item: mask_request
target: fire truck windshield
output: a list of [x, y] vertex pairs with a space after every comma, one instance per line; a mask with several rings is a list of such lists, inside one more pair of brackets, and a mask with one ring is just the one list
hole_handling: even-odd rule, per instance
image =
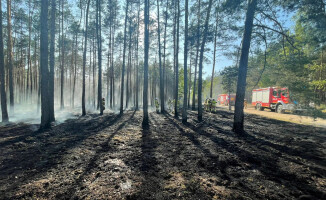
[[289, 97], [289, 94], [287, 89], [283, 90], [282, 91], [282, 96], [287, 97]]

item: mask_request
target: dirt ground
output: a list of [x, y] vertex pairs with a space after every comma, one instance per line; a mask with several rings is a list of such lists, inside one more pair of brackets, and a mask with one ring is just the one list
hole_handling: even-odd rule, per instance
[[[255, 110], [254, 106], [248, 105], [248, 108], [244, 110], [246, 112], [245, 113], [258, 115], [261, 116], [265, 117], [282, 121], [290, 122], [305, 125], [309, 125], [326, 128], [326, 119], [318, 118], [314, 119], [313, 117], [298, 115], [300, 114], [292, 114], [288, 112], [281, 114], [274, 112], [269, 109], [265, 109], [264, 111]], [[229, 108], [226, 106], [219, 106], [220, 109], [224, 109], [226, 110]], [[235, 107], [230, 108], [233, 110], [234, 108]]]
[[191, 111], [187, 125], [181, 124], [181, 119], [177, 119], [168, 114], [150, 113], [150, 127], [145, 129], [141, 128], [142, 112], [127, 111], [124, 115], [108, 114], [100, 116], [94, 114], [69, 120], [44, 132], [37, 132], [38, 125], [16, 124], [0, 127], [0, 199], [197, 199], [296, 199], [306, 197], [310, 199], [325, 199], [326, 183], [326, 129], [269, 119], [256, 115], [246, 114], [245, 118], [246, 136], [239, 137], [231, 131], [233, 114], [220, 108], [216, 114], [205, 113], [203, 122], [199, 123], [196, 119], [196, 113]]

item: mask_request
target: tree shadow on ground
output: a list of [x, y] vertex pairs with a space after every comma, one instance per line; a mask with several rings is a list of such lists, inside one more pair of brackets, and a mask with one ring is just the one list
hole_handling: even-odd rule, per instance
[[[85, 168], [79, 178], [74, 181], [74, 183], [72, 183], [70, 188], [69, 188], [64, 192], [60, 194], [57, 194], [57, 196], [69, 198], [73, 198], [78, 199], [78, 195], [75, 195], [75, 191], [79, 188], [83, 187], [83, 180], [91, 173], [93, 169], [97, 167], [97, 163], [96, 162], [105, 154], [109, 153], [109, 152], [111, 148], [109, 144], [109, 143], [119, 131], [123, 129], [128, 122], [133, 119], [136, 112], [137, 111], [133, 111], [130, 117], [122, 122], [108, 138], [100, 144], [93, 157], [87, 163]], [[110, 124], [113, 125], [116, 121], [120, 120], [122, 115], [118, 115]]]
[[23, 142], [18, 143], [18, 147], [15, 142], [11, 147], [9, 144], [5, 146], [0, 146], [0, 149], [7, 150], [2, 161], [0, 169], [1, 173], [0, 178], [0, 183], [3, 185], [8, 184], [0, 197], [0, 198], [5, 197], [6, 191], [13, 191], [20, 186], [25, 184], [51, 169], [56, 167], [61, 161], [63, 156], [71, 149], [81, 144], [86, 139], [100, 131], [115, 124], [120, 120], [122, 116], [110, 114], [106, 116], [100, 116], [96, 115], [88, 116], [88, 122], [84, 122], [85, 116], [75, 120], [69, 120], [65, 123], [57, 126], [47, 131], [36, 134], [32, 137], [33, 133], [21, 138]]
[[[313, 186], [309, 185], [309, 181], [297, 174], [282, 170], [278, 164], [280, 155], [267, 151], [264, 149], [255, 147], [258, 144], [264, 144], [276, 149], [282, 153], [287, 154], [290, 156], [300, 156], [299, 153], [293, 154], [290, 152], [296, 151], [289, 147], [276, 145], [267, 141], [257, 138], [247, 133], [246, 133], [244, 137], [236, 138], [251, 146], [248, 150], [245, 145], [237, 145], [235, 141], [231, 143], [218, 135], [219, 134], [227, 134], [229, 130], [225, 131], [217, 125], [213, 126], [218, 130], [218, 134], [214, 134], [208, 132], [202, 128], [206, 125], [202, 123], [202, 127], [196, 127], [189, 123], [185, 126], [177, 119], [178, 123], [175, 122], [175, 119], [167, 115], [166, 116], [170, 121], [180, 132], [183, 135], [193, 142], [195, 146], [205, 153], [208, 159], [206, 161], [211, 164], [204, 164], [201, 166], [206, 168], [210, 173], [215, 173], [219, 170], [224, 174], [224, 178], [227, 178], [225, 169], [231, 166], [241, 165], [241, 163], [249, 163], [250, 168], [259, 170], [266, 178], [275, 182], [283, 185], [290, 191], [295, 187], [299, 189], [304, 194], [309, 194], [319, 198], [323, 198], [324, 193]], [[219, 147], [236, 156], [238, 160], [233, 160], [226, 162], [218, 162], [218, 157], [211, 154], [209, 149], [203, 146], [206, 145], [198, 138], [203, 137], [207, 138], [213, 142]], [[186, 127], [193, 129], [194, 133], [185, 132]], [[248, 190], [248, 187], [242, 185], [242, 190]], [[256, 194], [254, 190], [251, 193]], [[251, 151], [251, 149], [255, 149], [255, 151]], [[292, 159], [289, 160], [291, 163]]]

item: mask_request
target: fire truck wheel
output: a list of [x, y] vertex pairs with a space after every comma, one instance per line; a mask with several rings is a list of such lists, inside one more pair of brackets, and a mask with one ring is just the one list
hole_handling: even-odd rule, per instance
[[281, 113], [280, 114], [284, 113], [283, 106], [282, 105], [278, 105], [276, 109], [277, 113]]

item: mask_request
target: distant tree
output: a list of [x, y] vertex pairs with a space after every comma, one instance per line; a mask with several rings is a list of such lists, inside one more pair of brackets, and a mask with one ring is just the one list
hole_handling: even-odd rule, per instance
[[[231, 92], [234, 92], [234, 87], [237, 79], [236, 79], [238, 75], [238, 68], [235, 66], [228, 66], [230, 67], [225, 67], [221, 73], [220, 74], [222, 77], [222, 82], [223, 90], [227, 91], [229, 95], [229, 99], [230, 97]], [[231, 105], [229, 102], [229, 110], [231, 110]]]

